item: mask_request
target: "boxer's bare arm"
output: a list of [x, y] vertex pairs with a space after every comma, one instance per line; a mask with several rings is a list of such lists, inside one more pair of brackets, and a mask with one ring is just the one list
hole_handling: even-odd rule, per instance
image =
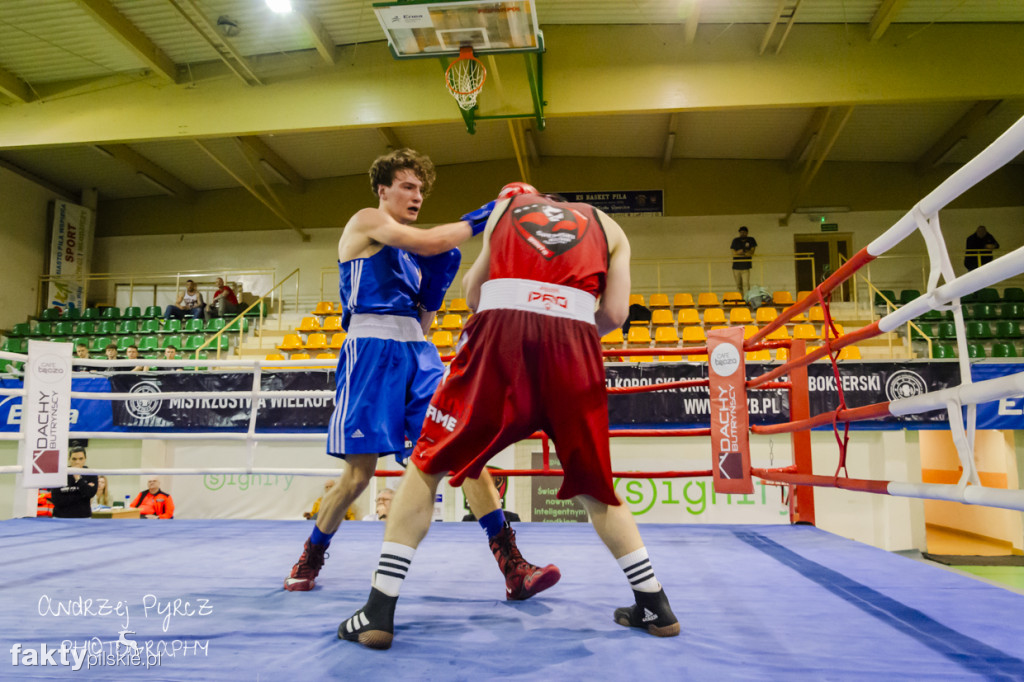
[[432, 256], [452, 249], [472, 236], [472, 227], [464, 221], [439, 225], [432, 228], [418, 228], [403, 224], [395, 220], [385, 211], [378, 208], [365, 208], [356, 213], [345, 226], [338, 248], [338, 257], [340, 262], [369, 257], [379, 251], [382, 245], [387, 245], [424, 256]]
[[595, 316], [598, 332], [602, 336], [622, 326], [628, 315], [628, 302], [631, 284], [630, 273], [630, 245], [621, 227], [601, 211], [600, 216], [607, 237], [609, 250], [609, 263], [605, 290], [601, 297]]
[[490, 247], [491, 236], [496, 222], [504, 212], [505, 207], [509, 200], [504, 200], [498, 202], [493, 210], [483, 233], [483, 243], [481, 251], [477, 259], [463, 278], [463, 289], [466, 293], [467, 306], [475, 313], [479, 303], [482, 284], [489, 279]]

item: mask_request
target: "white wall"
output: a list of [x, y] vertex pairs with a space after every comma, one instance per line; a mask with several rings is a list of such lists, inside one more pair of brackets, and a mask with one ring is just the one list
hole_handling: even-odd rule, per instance
[[43, 275], [49, 257], [46, 248], [50, 227], [47, 222], [48, 202], [62, 197], [4, 168], [0, 168], [0, 328], [10, 328], [13, 324], [26, 321], [29, 316], [39, 314], [36, 309], [39, 283], [39, 277]]

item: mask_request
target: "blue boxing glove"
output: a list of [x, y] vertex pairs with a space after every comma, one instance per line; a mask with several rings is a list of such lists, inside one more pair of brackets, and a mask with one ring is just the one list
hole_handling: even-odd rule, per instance
[[461, 220], [469, 222], [472, 228], [472, 233], [474, 236], [484, 231], [487, 222], [496, 204], [496, 200], [488, 203], [476, 210], [461, 216]]
[[424, 256], [416, 254], [411, 254], [421, 271], [421, 279], [419, 295], [420, 306], [426, 311], [437, 311], [441, 307], [446, 293], [453, 281], [461, 264], [461, 253], [456, 247], [449, 251], [433, 256]]

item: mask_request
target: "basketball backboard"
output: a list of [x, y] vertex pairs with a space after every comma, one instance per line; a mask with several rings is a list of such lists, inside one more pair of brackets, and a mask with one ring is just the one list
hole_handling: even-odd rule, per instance
[[373, 4], [374, 11], [387, 37], [391, 51], [397, 59], [424, 57], [458, 56], [462, 47], [470, 46], [477, 55], [522, 52], [544, 52], [543, 34], [538, 27], [536, 11], [533, 0], [519, 0], [500, 2], [489, 0], [451, 0], [444, 2], [411, 0], [406, 2], [386, 2]]

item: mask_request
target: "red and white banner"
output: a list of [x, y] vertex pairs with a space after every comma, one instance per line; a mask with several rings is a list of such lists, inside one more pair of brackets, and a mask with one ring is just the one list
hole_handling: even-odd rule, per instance
[[711, 436], [713, 460], [714, 488], [717, 493], [728, 493], [751, 494], [754, 490], [750, 470], [748, 411], [745, 386], [745, 367], [743, 347], [743, 326], [708, 331], [710, 411]]
[[66, 484], [66, 466], [70, 417], [71, 366], [72, 344], [30, 340], [28, 350], [29, 358], [26, 364], [25, 383], [26, 394], [23, 403], [19, 460], [23, 468], [22, 486], [28, 488], [60, 487]]
[[86, 305], [86, 282], [89, 275], [94, 231], [94, 212], [88, 208], [56, 199], [53, 203], [52, 243], [49, 274], [51, 278], [48, 288], [47, 306], [64, 308], [70, 305], [82, 310]]

